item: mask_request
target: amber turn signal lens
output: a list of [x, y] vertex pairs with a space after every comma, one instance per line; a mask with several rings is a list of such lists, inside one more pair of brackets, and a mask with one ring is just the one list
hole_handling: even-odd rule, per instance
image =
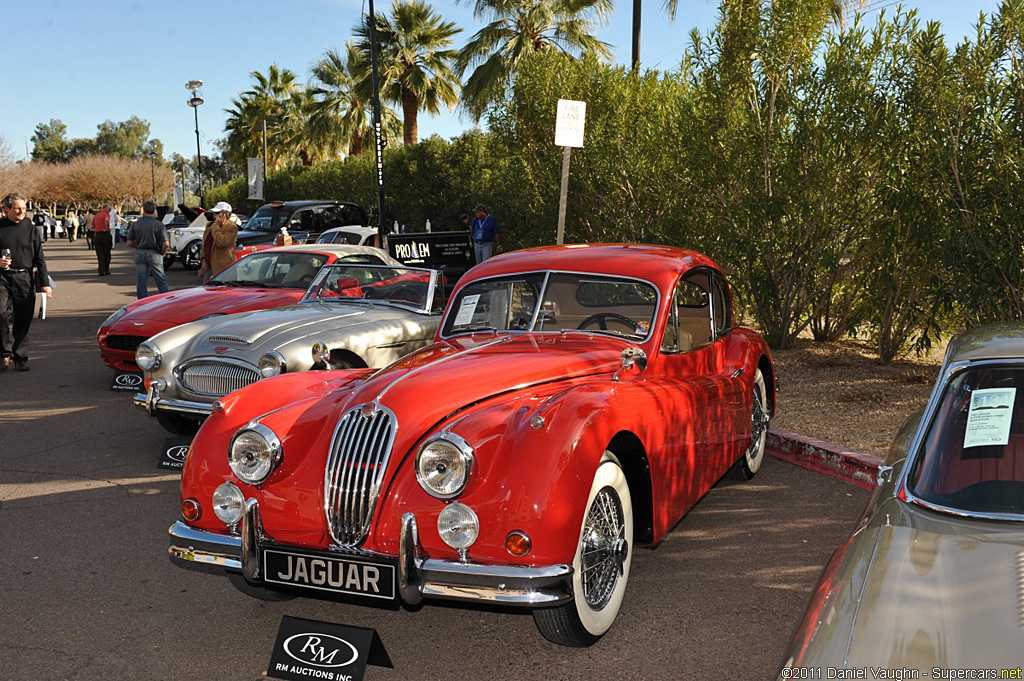
[[202, 510], [198, 501], [192, 498], [182, 501], [182, 514], [186, 521], [197, 521], [201, 516]]
[[506, 549], [512, 556], [519, 557], [525, 556], [531, 550], [532, 544], [531, 540], [524, 532], [518, 531], [513, 531], [508, 534], [505, 543]]

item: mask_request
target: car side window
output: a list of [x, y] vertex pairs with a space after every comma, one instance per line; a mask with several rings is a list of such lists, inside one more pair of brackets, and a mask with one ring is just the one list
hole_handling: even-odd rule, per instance
[[668, 354], [683, 353], [704, 345], [712, 341], [711, 299], [709, 292], [711, 285], [710, 273], [701, 271], [685, 275], [677, 284], [669, 308], [669, 314], [661, 347], [662, 352]]

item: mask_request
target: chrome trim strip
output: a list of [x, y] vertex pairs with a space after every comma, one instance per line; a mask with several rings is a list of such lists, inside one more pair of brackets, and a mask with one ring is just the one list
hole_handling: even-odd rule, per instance
[[150, 403], [148, 394], [142, 393], [137, 393], [133, 400], [136, 405], [147, 409], [151, 414], [158, 410], [174, 411], [206, 416], [212, 414], [212, 404], [189, 401], [164, 398], [154, 395]]

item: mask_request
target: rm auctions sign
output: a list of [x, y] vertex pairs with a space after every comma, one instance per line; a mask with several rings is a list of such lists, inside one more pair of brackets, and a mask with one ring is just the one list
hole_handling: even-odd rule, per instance
[[266, 675], [274, 678], [303, 680], [318, 679], [329, 681], [362, 681], [367, 664], [392, 668], [392, 664], [375, 630], [321, 622], [285, 616], [281, 622], [276, 643]]

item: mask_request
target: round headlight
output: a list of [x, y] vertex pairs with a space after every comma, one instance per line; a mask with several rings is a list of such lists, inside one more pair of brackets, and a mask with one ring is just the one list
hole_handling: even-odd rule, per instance
[[329, 361], [329, 351], [325, 343], [317, 342], [312, 345], [312, 358], [314, 363], [325, 362]]
[[259, 361], [259, 368], [261, 375], [265, 378], [273, 377], [282, 373], [286, 370], [286, 362], [283, 356], [276, 352], [270, 352], [262, 356]]
[[176, 240], [180, 237], [182, 233], [180, 229], [173, 229], [175, 230], [171, 230], [170, 235], [171, 238]]
[[157, 369], [160, 365], [162, 360], [162, 356], [158, 347], [153, 343], [149, 341], [143, 341], [136, 349], [136, 363], [143, 371], [149, 371]]
[[446, 434], [428, 441], [421, 446], [416, 459], [416, 472], [417, 478], [423, 489], [433, 496], [444, 499], [453, 497], [462, 492], [468, 482], [473, 460], [473, 450], [462, 438], [452, 433]]
[[237, 486], [230, 482], [225, 482], [216, 489], [212, 497], [213, 508], [216, 516], [229, 527], [237, 525], [241, 520], [244, 513], [245, 501], [243, 493]]
[[109, 326], [124, 316], [127, 312], [126, 307], [122, 307], [109, 316], [101, 325], [101, 328]]
[[460, 551], [467, 549], [475, 542], [479, 534], [479, 523], [477, 515], [471, 508], [458, 502], [454, 502], [442, 510], [438, 518], [438, 529], [441, 539], [450, 547]]
[[264, 481], [283, 459], [283, 453], [280, 441], [271, 429], [261, 424], [257, 424], [241, 430], [234, 435], [229, 446], [229, 463], [232, 470], [242, 481], [251, 484], [257, 484]]

